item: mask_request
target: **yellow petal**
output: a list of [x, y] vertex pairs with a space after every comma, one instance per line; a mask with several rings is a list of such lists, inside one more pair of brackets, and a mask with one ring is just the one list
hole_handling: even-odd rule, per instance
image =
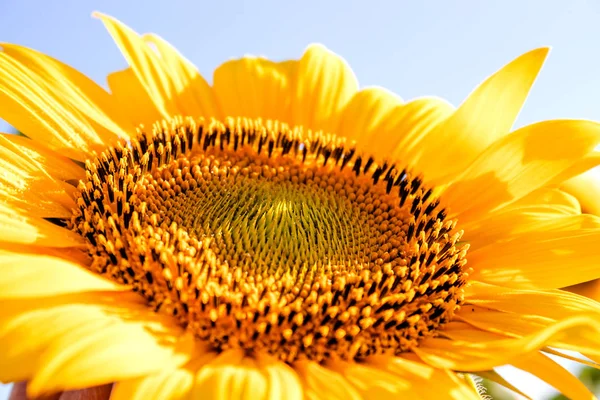
[[509, 382], [507, 381], [494, 370], [488, 371], [478, 371], [477, 376], [490, 380], [518, 394], [523, 397], [527, 400], [532, 400], [532, 398], [528, 396], [515, 387]]
[[[89, 387], [158, 372], [164, 369], [174, 368], [187, 362], [193, 349], [194, 339], [182, 331], [169, 316], [161, 316], [149, 309], [139, 296], [131, 292], [90, 292], [31, 299], [3, 300], [3, 309], [0, 313], [0, 339], [11, 350], [0, 355], [3, 366], [0, 370], [2, 380], [20, 378], [29, 378], [28, 394], [33, 397], [44, 393]], [[16, 377], [17, 365], [20, 373], [28, 376]], [[7, 370], [6, 365], [15, 365], [15, 370]]]
[[69, 103], [81, 111], [81, 115], [88, 121], [95, 131], [100, 133], [106, 143], [118, 137], [127, 138], [132, 131], [133, 127], [122, 112], [111, 99], [109, 93], [85, 75], [73, 68], [49, 56], [21, 46], [1, 43], [3, 52], [35, 72], [45, 83], [49, 89], [56, 91]]
[[534, 290], [508, 289], [504, 287], [473, 281], [465, 289], [465, 300], [467, 304], [477, 305], [490, 309], [524, 315], [538, 315], [553, 319], [560, 320], [579, 313], [600, 313], [600, 303], [583, 296], [561, 290]]
[[76, 264], [50, 256], [17, 254], [0, 250], [0, 298], [34, 297], [38, 297], [68, 293], [98, 290], [119, 290], [120, 286], [88, 271]]
[[0, 238], [0, 251], [4, 251], [26, 255], [42, 255], [54, 257], [74, 263], [78, 265], [91, 265], [91, 260], [86, 250], [80, 247], [53, 247], [41, 246], [33, 244], [25, 244], [4, 242]]
[[213, 87], [222, 111], [225, 116], [270, 119], [290, 123], [291, 117], [292, 86], [297, 66], [297, 61], [275, 62], [259, 57], [246, 56], [240, 59], [228, 61], [217, 68], [214, 73]]
[[153, 34], [146, 34], [142, 38], [149, 43], [153, 44], [164, 62], [169, 77], [172, 81], [178, 98], [180, 99], [178, 103], [185, 114], [195, 117], [203, 116], [221, 118], [222, 116], [212, 89], [201, 75], [193, 64], [179, 53], [176, 49], [163, 39]]
[[164, 61], [152, 50], [136, 32], [119, 21], [113, 18], [95, 11], [94, 16], [101, 19], [107, 29], [120, 49], [136, 76], [162, 116], [165, 118], [181, 114], [183, 110], [181, 108], [177, 98], [173, 81], [169, 76], [167, 68]]
[[294, 364], [294, 368], [298, 373], [302, 381], [305, 395], [308, 400], [362, 400], [362, 396], [341, 374], [312, 361], [302, 361]]
[[596, 250], [600, 235], [600, 218], [585, 214], [555, 219], [544, 225], [544, 230], [524, 233], [506, 242], [499, 242], [477, 249], [469, 253], [469, 264], [473, 269], [470, 279], [502, 286], [526, 289], [547, 289], [564, 287], [598, 278], [600, 274], [597, 266], [600, 261], [600, 255]]
[[541, 353], [535, 353], [512, 362], [513, 366], [533, 374], [558, 390], [568, 398], [574, 400], [595, 400], [596, 398], [577, 377], [572, 374], [557, 363]]
[[[70, 218], [72, 214], [72, 209], [76, 207], [74, 199], [75, 187], [54, 178], [54, 173], [60, 176], [68, 176], [68, 170], [76, 174], [69, 179], [83, 175], [83, 170], [69, 160], [55, 156], [48, 149], [43, 155], [34, 150], [34, 146], [27, 146], [34, 142], [28, 139], [16, 140], [8, 135], [0, 135], [0, 183], [0, 199], [6, 203], [26, 211], [32, 216], [41, 217]], [[62, 167], [66, 168], [62, 171], [57, 171]]]
[[380, 133], [375, 139], [372, 146], [376, 153], [386, 159], [402, 160], [407, 166], [414, 167], [420, 174], [424, 169], [420, 163], [420, 155], [426, 145], [426, 141], [437, 140], [429, 134], [454, 112], [454, 107], [443, 99], [435, 97], [425, 97], [410, 101], [401, 106], [397, 112], [390, 113], [380, 128]]
[[484, 151], [492, 143], [508, 133], [517, 117], [548, 53], [549, 48], [540, 48], [524, 54], [517, 58], [487, 79], [477, 88], [470, 95], [451, 117], [438, 127], [436, 131], [431, 133], [433, 140], [427, 141], [422, 153], [419, 164], [423, 167], [422, 171], [427, 178], [434, 181], [445, 176], [452, 176], [462, 171]]
[[155, 375], [150, 375], [128, 380], [122, 381], [116, 383], [111, 394], [110, 400], [180, 400], [189, 399], [189, 394], [193, 385], [194, 373], [195, 372], [183, 367], [168, 370]]
[[[597, 319], [597, 314], [592, 315], [583, 315], [570, 317], [524, 337], [493, 340], [474, 340], [474, 336], [466, 340], [453, 340], [437, 338], [426, 339], [422, 341], [419, 347], [413, 350], [422, 360], [433, 367], [473, 372], [488, 370], [498, 366], [508, 364], [522, 356], [539, 350], [550, 343], [587, 341], [594, 344], [593, 346], [572, 346], [577, 351], [586, 351], [592, 354], [598, 354], [598, 335], [600, 331], [600, 324]], [[479, 331], [479, 335], [486, 335], [486, 332]], [[478, 334], [475, 329], [472, 335]]]
[[462, 221], [473, 221], [487, 213], [517, 200], [548, 183], [556, 176], [572, 165], [580, 158], [591, 152], [600, 141], [600, 124], [587, 121], [564, 120], [546, 121], [524, 127], [497, 141], [481, 154], [444, 194], [443, 198], [450, 208], [450, 212]]
[[[483, 218], [461, 226], [466, 232], [463, 240], [469, 243], [471, 251], [500, 242], [508, 241], [528, 232], [544, 230], [548, 227], [556, 227], [563, 223], [574, 222], [581, 218], [575, 216], [580, 214], [579, 204], [575, 198], [557, 189], [541, 188], [522, 199]], [[564, 218], [569, 216], [575, 218]]]
[[67, 229], [60, 227], [40, 218], [31, 216], [21, 210], [0, 203], [0, 242], [4, 242], [26, 244], [51, 247], [84, 247], [84, 240], [78, 235]]
[[561, 188], [575, 197], [580, 203], [583, 212], [598, 215], [600, 216], [600, 167], [596, 167], [563, 183]]
[[575, 356], [558, 351], [555, 350], [549, 347], [546, 347], [541, 350], [545, 353], [556, 356], [582, 364], [596, 369], [600, 369], [600, 364], [594, 361], [590, 357], [590, 360], [582, 358], [585, 356]]
[[[390, 373], [396, 376], [396, 380], [403, 380], [411, 385], [410, 393], [405, 394], [401, 397], [397, 396], [393, 398], [437, 399], [474, 400], [480, 400], [477, 392], [473, 390], [465, 379], [458, 376], [455, 372], [451, 371], [433, 368], [423, 363], [410, 354], [405, 354], [403, 358], [399, 357], [379, 356], [373, 357], [368, 361], [369, 365], [378, 367], [379, 371]], [[375, 383], [377, 378], [373, 377]]]
[[154, 122], [162, 120], [164, 117], [159, 110], [133, 71], [131, 67], [112, 73], [108, 75], [107, 80], [112, 99], [127, 115], [129, 119], [134, 126], [144, 125], [147, 129], [151, 128]]
[[550, 183], [550, 185], [558, 187], [564, 183], [572, 178], [582, 174], [600, 165], [600, 152], [597, 147], [593, 151], [582, 157], [578, 160], [572, 165], [554, 178]]
[[201, 368], [197, 374], [191, 398], [231, 400], [267, 400], [286, 399], [299, 400], [303, 399], [303, 389], [295, 372], [286, 364], [265, 355], [258, 355], [254, 358], [244, 355], [243, 349], [226, 350], [212, 361]]
[[372, 365], [367, 365], [360, 363], [335, 361], [327, 364], [328, 367], [343, 375], [346, 379], [360, 394], [364, 400], [373, 400], [396, 399], [400, 398], [405, 399], [417, 399], [421, 398], [412, 390], [412, 383], [398, 375], [376, 367]]
[[[557, 320], [543, 315], [508, 313], [485, 309], [475, 306], [466, 306], [455, 316], [455, 320], [443, 327], [442, 336], [449, 338], [458, 342], [466, 342], [484, 344], [508, 338], [520, 338], [530, 335], [555, 324]], [[597, 348], [598, 343], [597, 338], [587, 335], [573, 335], [566, 337], [561, 337], [549, 340], [546, 345], [562, 349], [579, 352]], [[571, 315], [595, 315], [592, 313], [584, 314], [580, 311]], [[548, 348], [545, 346], [544, 351]], [[598, 315], [596, 311], [596, 319]]]
[[[16, 163], [16, 158], [21, 163], [29, 166], [27, 169], [30, 173], [36, 169], [51, 177], [65, 181], [69, 180], [73, 180], [77, 181], [85, 176], [84, 169], [70, 159], [50, 149], [35, 141], [22, 136], [11, 134], [0, 134], [0, 145], [10, 151], [13, 155], [12, 164]], [[2, 158], [8, 160], [8, 155], [3, 153]]]
[[[143, 304], [138, 295], [126, 292], [97, 292], [93, 293], [81, 293], [33, 299], [3, 299], [3, 307], [0, 311], [0, 339], [7, 350], [0, 354], [0, 381], [5, 382], [25, 380], [32, 377], [42, 352], [57, 338], [69, 331], [85, 325], [106, 322], [106, 315], [116, 316], [115, 312], [126, 310], [128, 306], [132, 306], [135, 310]], [[114, 304], [117, 299], [124, 308], [118, 311], [118, 303]]]
[[298, 63], [296, 78], [293, 90], [292, 105], [292, 125], [300, 125], [315, 131], [321, 130], [334, 133], [339, 124], [343, 109], [358, 89], [358, 84], [355, 76], [346, 61], [321, 45], [310, 45]]
[[[389, 119], [392, 112], [396, 113], [401, 112], [402, 100], [396, 95], [383, 88], [375, 87], [369, 87], [361, 90], [354, 95], [343, 110], [339, 126], [336, 130], [337, 134], [346, 138], [350, 141], [357, 141], [364, 146], [363, 149], [370, 149], [374, 140], [381, 134], [381, 125]], [[389, 147], [385, 150], [389, 151]]]
[[43, 143], [50, 148], [68, 157], [82, 161], [86, 159], [93, 150], [103, 147], [108, 138], [104, 136], [93, 127], [75, 104], [70, 103], [68, 97], [63, 96], [60, 90], [53, 86], [43, 77], [4, 53], [0, 52], [0, 103], [2, 107], [0, 116], [13, 126], [30, 137]]

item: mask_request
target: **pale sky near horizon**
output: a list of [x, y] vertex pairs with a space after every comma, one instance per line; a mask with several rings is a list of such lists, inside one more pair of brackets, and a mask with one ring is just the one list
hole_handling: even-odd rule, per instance
[[100, 22], [90, 17], [92, 11], [97, 10], [113, 15], [141, 33], [155, 32], [169, 41], [194, 63], [208, 80], [212, 81], [212, 71], [224, 60], [246, 54], [264, 55], [274, 59], [298, 58], [309, 43], [320, 42], [344, 57], [351, 65], [362, 85], [378, 85], [388, 88], [406, 99], [427, 95], [438, 95], [457, 105], [486, 77], [523, 52], [541, 46], [553, 46], [550, 55], [517, 122], [517, 126], [551, 118], [583, 118], [600, 120], [600, 0], [520, 0], [488, 1], [466, 0], [408, 1], [308, 0], [295, 2], [287, 1], [142, 1], [66, 1], [0, 0], [0, 42], [12, 42], [32, 47], [70, 64], [104, 85], [107, 73], [125, 67], [125, 62]]

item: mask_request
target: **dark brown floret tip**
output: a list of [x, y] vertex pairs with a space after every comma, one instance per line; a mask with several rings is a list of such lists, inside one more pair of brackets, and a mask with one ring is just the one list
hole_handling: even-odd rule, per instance
[[71, 222], [72, 229], [86, 238], [93, 261], [91, 269], [140, 292], [157, 311], [170, 313], [184, 326], [216, 349], [242, 348], [250, 352], [262, 349], [289, 363], [304, 358], [320, 361], [333, 358], [361, 360], [371, 355], [385, 353], [398, 354], [414, 347], [418, 340], [431, 335], [450, 318], [462, 302], [467, 246], [457, 246], [462, 233], [455, 230], [455, 221], [449, 221], [432, 189], [424, 186], [421, 178], [391, 162], [379, 162], [335, 136], [293, 128], [278, 122], [229, 118], [225, 123], [181, 118], [156, 124], [151, 131], [141, 130], [136, 138], [109, 149], [86, 163], [86, 180], [78, 185], [81, 194]]

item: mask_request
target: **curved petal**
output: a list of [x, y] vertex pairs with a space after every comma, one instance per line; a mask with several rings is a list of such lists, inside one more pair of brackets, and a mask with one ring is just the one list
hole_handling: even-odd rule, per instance
[[3, 154], [1, 158], [9, 160], [14, 164], [22, 164], [28, 166], [27, 171], [32, 172], [36, 169], [48, 176], [57, 179], [65, 181], [70, 180], [79, 180], [85, 176], [84, 169], [70, 159], [50, 149], [35, 141], [22, 136], [11, 134], [0, 134], [0, 146], [1, 146], [14, 154], [12, 160], [8, 158], [8, 154]]
[[288, 399], [299, 400], [303, 399], [303, 389], [296, 374], [289, 366], [284, 363], [263, 355], [252, 358], [244, 355], [244, 351], [239, 348], [225, 351], [198, 371], [192, 393], [192, 398], [220, 399], [224, 400], [228, 399], [269, 400], [284, 398]]
[[53, 224], [39, 217], [31, 216], [19, 209], [12, 207], [0, 202], [0, 242], [24, 244], [52, 247], [83, 247], [85, 244], [82, 237], [69, 230]]
[[246, 56], [240, 59], [228, 61], [219, 66], [214, 72], [213, 87], [224, 116], [270, 119], [287, 123], [291, 123], [291, 106], [293, 81], [297, 65], [297, 61], [275, 62], [259, 57]]
[[13, 253], [0, 250], [0, 298], [40, 297], [77, 292], [111, 290], [124, 290], [127, 289], [90, 272], [82, 267], [71, 262], [54, 257], [39, 255]]
[[[595, 313], [594, 315], [583, 315], [570, 317], [551, 325], [532, 334], [519, 338], [502, 338], [494, 340], [477, 340], [473, 337], [463, 340], [453, 340], [437, 338], [425, 339], [418, 348], [413, 350], [422, 360], [433, 367], [473, 372], [488, 370], [501, 365], [509, 364], [525, 354], [537, 351], [552, 342], [570, 342], [587, 340], [595, 346], [581, 346], [575, 351], [583, 351], [595, 355], [599, 354], [598, 343], [598, 335], [600, 331], [600, 324]], [[472, 330], [472, 334], [478, 334], [477, 330]], [[479, 331], [482, 336], [485, 332]]]
[[511, 383], [507, 381], [500, 375], [494, 370], [487, 371], [478, 371], [477, 376], [487, 379], [496, 383], [520, 395], [526, 400], [533, 400], [533, 399], [512, 385]]
[[127, 115], [134, 126], [144, 125], [147, 128], [151, 128], [154, 123], [163, 119], [164, 115], [159, 110], [148, 93], [147, 93], [142, 84], [136, 76], [131, 67], [126, 68], [126, 69], [108, 74], [107, 81], [110, 90], [112, 99]]
[[564, 182], [569, 180], [572, 178], [582, 174], [600, 165], [600, 152], [597, 147], [591, 152], [582, 157], [578, 160], [572, 165], [554, 178], [549, 185], [557, 187], [561, 186]]
[[294, 368], [298, 373], [302, 382], [306, 398], [310, 400], [363, 400], [359, 391], [349, 384], [346, 378], [339, 373], [312, 361], [303, 361], [294, 364]]
[[576, 314], [585, 313], [600, 313], [600, 303], [589, 298], [561, 290], [522, 290], [486, 284], [474, 281], [465, 288], [465, 303], [483, 307], [494, 310], [513, 313], [520, 315], [534, 315], [557, 320], [563, 319]]
[[0, 339], [7, 350], [0, 355], [0, 377], [1, 381], [30, 380], [27, 393], [34, 397], [44, 393], [89, 387], [152, 373], [184, 364], [192, 354], [194, 343], [193, 337], [184, 334], [169, 316], [161, 316], [148, 309], [142, 298], [132, 292], [91, 292], [31, 299], [4, 300], [0, 316]]
[[2, 43], [1, 47], [3, 52], [32, 71], [44, 81], [49, 89], [56, 91], [69, 103], [77, 107], [81, 114], [90, 124], [96, 132], [100, 132], [107, 142], [116, 137], [127, 138], [133, 131], [133, 127], [122, 110], [118, 108], [110, 98], [110, 94], [91, 79], [75, 69], [49, 56], [25, 47]]
[[374, 137], [371, 146], [377, 155], [385, 159], [399, 160], [407, 166], [414, 167], [419, 174], [426, 169], [420, 163], [419, 158], [427, 140], [436, 140], [430, 133], [454, 112], [454, 107], [443, 99], [435, 97], [424, 97], [407, 102], [388, 115], [379, 127], [379, 134]]
[[[76, 175], [70, 177], [74, 178], [83, 175], [83, 170], [68, 160], [57, 155], [53, 156], [49, 150], [42, 155], [26, 144], [32, 140], [22, 138], [20, 142], [9, 138], [10, 135], [0, 135], [0, 183], [0, 201], [27, 211], [32, 216], [41, 217], [70, 218], [72, 214], [72, 209], [76, 207], [74, 199], [75, 188], [55, 178], [54, 173], [60, 176], [67, 176], [69, 170]], [[60, 167], [65, 167], [65, 171], [59, 171]]]
[[[338, 135], [346, 138], [350, 141], [356, 141], [367, 149], [372, 150], [372, 141], [377, 138], [381, 126], [386, 120], [390, 118], [390, 114], [399, 112], [402, 105], [402, 99], [386, 89], [378, 87], [369, 87], [361, 90], [353, 96], [342, 112], [339, 125], [335, 131]], [[389, 147], [385, 149], [389, 152]]]
[[520, 111], [548, 53], [549, 48], [539, 48], [524, 54], [514, 60], [484, 81], [480, 86], [475, 89], [453, 115], [431, 133], [432, 140], [426, 141], [419, 162], [427, 179], [435, 181], [445, 176], [454, 176], [463, 170], [472, 162], [491, 144], [509, 132]]
[[552, 219], [553, 220], [543, 225], [543, 230], [527, 232], [503, 242], [497, 242], [473, 251], [469, 253], [469, 264], [473, 269], [470, 279], [503, 286], [526, 289], [536, 288], [541, 289], [559, 288], [591, 280], [600, 277], [600, 272], [597, 266], [600, 261], [600, 255], [597, 250], [597, 244], [600, 239], [600, 218], [586, 214]]
[[580, 204], [583, 212], [598, 215], [600, 216], [600, 167], [596, 167], [563, 183], [561, 189], [576, 197]]
[[358, 89], [358, 83], [354, 74], [346, 61], [321, 45], [310, 45], [298, 63], [292, 98], [292, 116], [291, 125], [299, 125], [314, 131], [320, 130], [333, 133], [338, 126], [343, 109]]
[[117, 136], [96, 129], [78, 108], [78, 104], [70, 102], [69, 96], [64, 96], [61, 90], [52, 84], [53, 80], [59, 79], [60, 75], [47, 82], [47, 78], [39, 76], [36, 72], [4, 53], [0, 51], [0, 102], [1, 106], [0, 117], [25, 134], [68, 157], [81, 161], [85, 160], [94, 149], [98, 149]]
[[134, 72], [137, 78], [164, 119], [183, 113], [176, 95], [175, 86], [172, 79], [169, 75], [165, 63], [144, 41], [137, 33], [116, 19], [100, 13], [96, 12], [92, 14], [101, 20], [111, 35]]
[[171, 45], [163, 39], [153, 34], [144, 34], [143, 39], [147, 42], [153, 44], [156, 48], [168, 71], [169, 77], [172, 81], [177, 94], [182, 111], [188, 115], [195, 117], [201, 116], [218, 118], [222, 117], [213, 91], [206, 81], [200, 74], [194, 65], [184, 57]]
[[476, 391], [466, 382], [464, 378], [459, 377], [455, 372], [446, 370], [433, 368], [423, 363], [410, 354], [407, 354], [403, 357], [376, 356], [368, 360], [369, 365], [375, 366], [381, 370], [395, 375], [397, 379], [404, 379], [411, 384], [412, 397], [403, 397], [401, 398], [432, 399], [479, 400], [480, 398]]
[[[450, 208], [450, 213], [463, 221], [474, 221], [489, 212], [511, 203], [547, 184], [556, 176], [571, 166], [580, 158], [591, 152], [600, 141], [600, 124], [588, 121], [572, 120], [543, 121], [524, 127], [497, 141], [483, 152], [455, 182], [445, 190], [443, 199]], [[471, 200], [464, 201], [465, 197]]]
[[111, 395], [110, 400], [162, 400], [166, 399], [173, 400], [180, 400], [189, 399], [189, 395], [193, 385], [194, 375], [194, 371], [183, 367], [173, 369], [161, 372], [155, 375], [149, 375], [138, 378], [117, 382]]
[[557, 189], [542, 188], [509, 206], [489, 214], [482, 219], [465, 224], [460, 224], [466, 233], [463, 240], [469, 243], [471, 252], [484, 247], [522, 237], [524, 233], [558, 227], [562, 223], [576, 222], [581, 219], [579, 204], [572, 196]]
[[531, 373], [557, 389], [568, 398], [574, 400], [595, 400], [596, 398], [577, 377], [572, 374], [560, 365], [548, 357], [540, 353], [536, 353], [512, 362], [512, 365], [520, 369]]
[[334, 361], [327, 364], [327, 367], [341, 374], [360, 394], [363, 400], [396, 399], [400, 398], [409, 400], [410, 399], [416, 400], [421, 398], [412, 388], [412, 382], [398, 375], [385, 370], [377, 368], [373, 365], [351, 362]]

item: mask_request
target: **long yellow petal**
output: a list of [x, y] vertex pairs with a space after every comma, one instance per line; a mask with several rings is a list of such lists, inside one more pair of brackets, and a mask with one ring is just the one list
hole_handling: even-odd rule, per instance
[[308, 400], [363, 400], [360, 392], [351, 385], [344, 376], [339, 373], [317, 363], [312, 361], [302, 361], [294, 364], [294, 368], [298, 373], [302, 381], [305, 395]]
[[[169, 316], [161, 316], [149, 309], [139, 296], [132, 293], [111, 291], [82, 293], [31, 299], [3, 300], [4, 309], [0, 311], [0, 338], [10, 351], [0, 355], [2, 380], [29, 379], [28, 394], [33, 397], [50, 392], [89, 387], [157, 372], [186, 363], [193, 351], [194, 340], [190, 335], [185, 335]], [[15, 370], [7, 369], [5, 365], [15, 365]], [[16, 376], [17, 365], [20, 373], [27, 376]]]
[[513, 366], [533, 374], [558, 390], [568, 398], [574, 400], [595, 400], [596, 398], [579, 379], [550, 358], [540, 353], [535, 353], [512, 362]]
[[480, 400], [479, 395], [469, 385], [465, 380], [452, 371], [434, 368], [424, 364], [411, 354], [406, 354], [402, 357], [378, 356], [369, 359], [368, 364], [372, 367], [377, 367], [379, 371], [383, 371], [395, 375], [397, 380], [402, 380], [410, 383], [411, 387], [409, 397], [400, 397], [404, 398], [427, 399], [438, 399], [445, 398], [457, 400]]
[[164, 61], [144, 41], [137, 33], [116, 19], [100, 13], [96, 12], [93, 15], [101, 20], [111, 35], [152, 101], [163, 117], [166, 118], [181, 114], [182, 110], [178, 101], [173, 81], [169, 76], [167, 68]]
[[0, 116], [13, 126], [30, 137], [43, 143], [50, 148], [68, 157], [82, 161], [86, 159], [94, 149], [98, 149], [105, 146], [105, 142], [110, 139], [94, 128], [75, 104], [70, 103], [68, 97], [64, 97], [60, 90], [51, 85], [42, 77], [26, 66], [4, 53], [0, 51], [0, 103], [2, 107]]
[[66, 229], [53, 224], [41, 218], [32, 216], [22, 210], [14, 208], [0, 202], [0, 242], [24, 244], [52, 247], [84, 247], [84, 240], [78, 235]]
[[[337, 134], [346, 138], [350, 141], [356, 141], [364, 145], [363, 149], [373, 150], [373, 142], [381, 133], [381, 126], [389, 117], [392, 112], [396, 113], [399, 112], [403, 103], [400, 97], [383, 88], [377, 87], [370, 87], [361, 90], [354, 95], [344, 109], [342, 113], [339, 126], [336, 130]], [[389, 147], [385, 149], [389, 151]]]
[[[438, 338], [426, 339], [422, 341], [419, 347], [413, 350], [423, 361], [432, 366], [440, 368], [474, 372], [487, 370], [510, 363], [526, 354], [537, 351], [549, 343], [564, 342], [581, 341], [585, 339], [595, 344], [592, 346], [580, 347], [575, 351], [583, 351], [596, 355], [600, 353], [598, 349], [598, 335], [600, 331], [600, 324], [595, 313], [594, 315], [583, 315], [570, 317], [524, 337], [482, 341], [478, 341], [471, 338], [467, 340], [453, 340]], [[481, 331], [482, 335], [486, 333]]]
[[58, 258], [42, 255], [21, 254], [8, 252], [0, 250], [0, 298], [36, 297], [99, 290], [119, 290], [120, 286], [88, 271], [80, 266]]
[[360, 363], [350, 362], [334, 361], [327, 364], [327, 367], [330, 368], [344, 376], [349, 383], [359, 392], [364, 400], [395, 399], [400, 398], [409, 400], [411, 399], [416, 400], [420, 398], [412, 388], [414, 383], [398, 375], [371, 365], [367, 365]]
[[303, 396], [303, 389], [295, 372], [288, 366], [282, 362], [260, 354], [255, 358], [245, 356], [243, 351], [239, 349], [226, 351], [200, 369], [197, 374], [191, 397], [196, 398], [231, 400], [239, 399], [256, 400], [271, 400], [283, 398], [294, 400], [301, 400]]
[[339, 124], [343, 109], [358, 89], [358, 84], [355, 76], [348, 64], [344, 60], [321, 45], [310, 45], [299, 61], [292, 96], [292, 125], [301, 125], [309, 129], [334, 133]]
[[10, 161], [14, 164], [21, 164], [27, 167], [27, 172], [31, 173], [37, 170], [49, 177], [65, 181], [70, 180], [77, 181], [85, 176], [84, 169], [70, 159], [56, 152], [51, 150], [38, 142], [19, 135], [9, 134], [0, 134], [0, 146], [13, 153], [10, 157], [6, 153], [2, 155], [2, 158]]
[[72, 209], [76, 207], [74, 199], [75, 187], [55, 178], [60, 177], [75, 180], [83, 176], [83, 170], [74, 163], [48, 150], [40, 152], [36, 151], [36, 146], [33, 141], [25, 138], [18, 138], [14, 135], [0, 135], [0, 168], [3, 172], [0, 178], [0, 193], [3, 202], [27, 211], [30, 215], [40, 217], [69, 218], [72, 214]]
[[525, 290], [509, 288], [474, 281], [468, 285], [465, 291], [465, 300], [467, 304], [477, 305], [490, 309], [524, 315], [537, 315], [558, 320], [580, 313], [600, 313], [600, 303], [589, 298], [561, 290]]
[[509, 382], [507, 381], [494, 370], [488, 371], [478, 371], [477, 376], [490, 380], [518, 394], [527, 400], [533, 400], [533, 399], [518, 389]]
[[260, 57], [247, 56], [240, 59], [228, 61], [219, 66], [214, 72], [213, 87], [224, 116], [256, 118], [277, 120], [287, 123], [291, 123], [291, 113], [292, 87], [297, 66], [297, 61], [274, 62]]
[[111, 97], [115, 104], [124, 111], [134, 126], [144, 125], [146, 129], [151, 129], [154, 122], [162, 120], [164, 116], [158, 108], [142, 84], [133, 71], [131, 67], [108, 74], [107, 81], [111, 93]]
[[473, 269], [470, 279], [503, 286], [525, 289], [548, 289], [565, 287], [600, 277], [600, 272], [597, 267], [600, 260], [596, 245], [600, 239], [600, 218], [588, 214], [555, 219], [543, 225], [544, 230], [528, 232], [512, 238], [508, 241], [495, 243], [469, 252], [469, 264]]
[[147, 34], [142, 37], [147, 42], [153, 44], [164, 62], [174, 86], [177, 95], [179, 99], [178, 103], [185, 114], [195, 117], [199, 116], [221, 118], [223, 116], [219, 109], [214, 92], [192, 63], [184, 57], [171, 45], [163, 39], [156, 35], [152, 34]]
[[576, 197], [581, 206], [583, 212], [598, 215], [600, 215], [600, 167], [596, 167], [563, 183], [561, 189]]
[[127, 138], [133, 131], [133, 127], [122, 110], [118, 108], [110, 98], [110, 94], [91, 79], [75, 69], [49, 56], [28, 48], [16, 45], [2, 43], [1, 47], [3, 52], [32, 71], [44, 81], [48, 89], [56, 91], [69, 103], [81, 111], [81, 115], [88, 121], [95, 131], [100, 132], [105, 141], [109, 142], [116, 137]]
[[[475, 220], [489, 212], [511, 203], [546, 185], [556, 176], [571, 166], [580, 158], [591, 152], [600, 141], [600, 124], [588, 121], [572, 120], [555, 120], [542, 122], [524, 127], [497, 141], [486, 150], [479, 157], [444, 193], [443, 199], [450, 208], [451, 214], [464, 221]], [[470, 201], [463, 201], [468, 197]]]
[[446, 176], [452, 176], [462, 171], [484, 151], [492, 143], [508, 133], [517, 117], [548, 53], [548, 48], [538, 48], [522, 55], [491, 76], [476, 88], [452, 116], [431, 133], [433, 140], [427, 141], [419, 160], [425, 176], [432, 180], [436, 180]]
[[161, 372], [155, 375], [149, 375], [133, 379], [117, 382], [114, 387], [110, 399], [113, 400], [162, 400], [166, 399], [173, 400], [180, 400], [189, 399], [189, 395], [193, 385], [195, 371], [182, 367], [172, 369]]
[[509, 206], [489, 214], [483, 218], [460, 226], [466, 232], [463, 240], [469, 243], [472, 251], [500, 242], [507, 241], [517, 238], [528, 232], [543, 230], [547, 227], [556, 227], [563, 223], [569, 223], [569, 221], [575, 221], [581, 217], [573, 217], [580, 214], [579, 203], [572, 196], [557, 189], [542, 188]]

